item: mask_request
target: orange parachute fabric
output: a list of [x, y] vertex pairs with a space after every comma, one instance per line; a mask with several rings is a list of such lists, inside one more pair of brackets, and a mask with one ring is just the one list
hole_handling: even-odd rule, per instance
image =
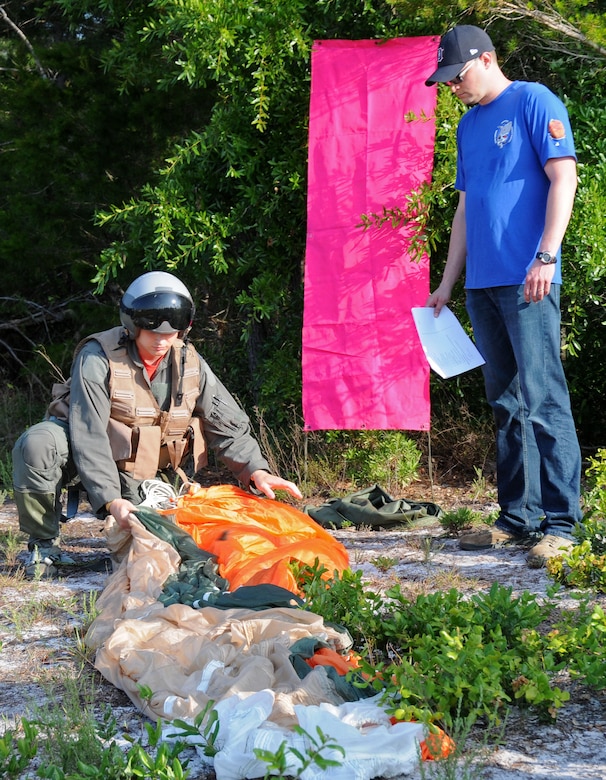
[[433, 726], [425, 739], [420, 744], [422, 760], [426, 761], [433, 760], [441, 760], [445, 759], [456, 750], [456, 742], [442, 730], [437, 727]]
[[218, 561], [220, 575], [228, 580], [232, 591], [243, 585], [274, 584], [298, 594], [299, 589], [289, 564], [293, 560], [313, 567], [316, 561], [327, 569], [327, 576], [332, 576], [335, 571], [341, 572], [349, 567], [348, 555], [343, 545], [307, 515], [293, 507], [278, 501], [256, 497], [232, 485], [220, 485], [201, 489], [178, 498], [176, 509], [165, 512], [174, 515], [177, 525], [189, 533], [200, 548], [215, 555]]
[[[444, 731], [433, 723], [429, 728], [426, 738], [420, 742], [421, 756], [422, 761], [441, 760], [445, 759], [450, 755], [456, 751], [456, 742]], [[400, 722], [397, 718], [393, 717], [390, 719], [392, 724]]]
[[331, 648], [319, 647], [310, 658], [306, 659], [306, 663], [312, 668], [319, 666], [333, 666], [339, 674], [345, 676], [349, 672], [360, 667], [359, 658], [356, 654], [349, 654], [345, 656]]

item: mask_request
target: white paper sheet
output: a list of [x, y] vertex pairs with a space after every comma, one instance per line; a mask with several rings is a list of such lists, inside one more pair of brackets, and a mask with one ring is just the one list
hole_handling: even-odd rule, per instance
[[430, 367], [443, 378], [449, 378], [480, 366], [485, 362], [481, 355], [453, 313], [447, 307], [443, 307], [438, 318], [434, 316], [434, 307], [413, 307], [412, 312], [417, 331]]

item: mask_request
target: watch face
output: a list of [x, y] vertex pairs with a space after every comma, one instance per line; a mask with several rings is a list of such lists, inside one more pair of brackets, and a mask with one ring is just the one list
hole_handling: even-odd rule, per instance
[[556, 262], [556, 257], [548, 252], [539, 252], [536, 257], [541, 260], [544, 264], [552, 264]]

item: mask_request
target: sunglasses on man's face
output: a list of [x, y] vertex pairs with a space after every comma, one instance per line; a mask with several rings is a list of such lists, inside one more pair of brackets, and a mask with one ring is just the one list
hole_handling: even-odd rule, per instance
[[459, 73], [459, 74], [449, 81], [445, 82], [447, 86], [451, 86], [461, 84], [463, 80], [465, 75], [477, 60], [475, 59], [467, 64]]

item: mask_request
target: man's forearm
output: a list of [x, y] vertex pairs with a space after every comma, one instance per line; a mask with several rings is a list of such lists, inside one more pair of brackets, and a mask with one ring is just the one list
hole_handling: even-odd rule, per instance
[[574, 203], [577, 184], [576, 163], [571, 157], [557, 160], [549, 160], [545, 167], [545, 171], [550, 181], [550, 185], [547, 199], [544, 230], [538, 251], [557, 252], [562, 242], [569, 223]]

